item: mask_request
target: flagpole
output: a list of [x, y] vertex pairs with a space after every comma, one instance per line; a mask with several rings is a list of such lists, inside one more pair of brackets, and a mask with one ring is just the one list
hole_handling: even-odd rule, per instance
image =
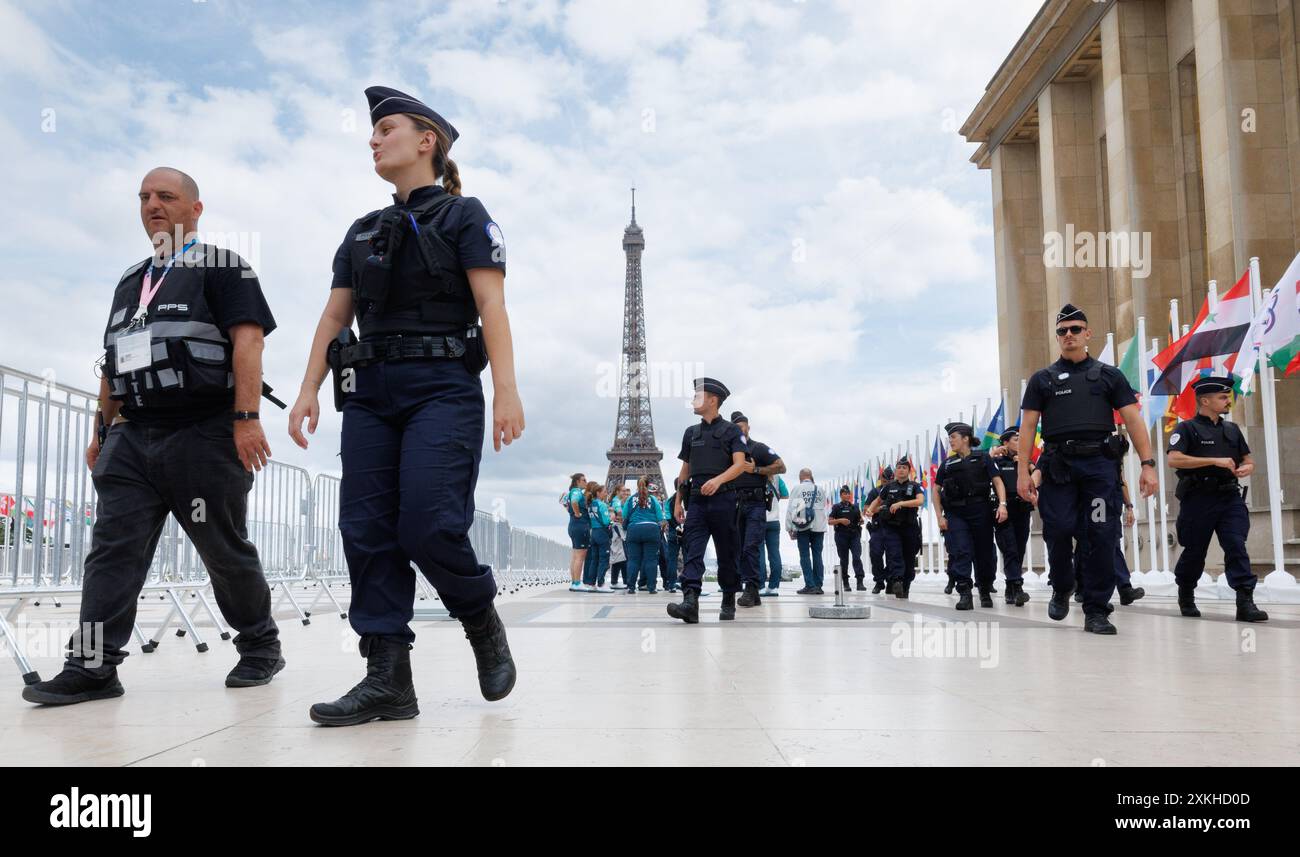
[[[1274, 569], [1270, 574], [1285, 574], [1283, 546], [1281, 505], [1283, 501], [1283, 492], [1280, 476], [1279, 444], [1273, 370], [1266, 354], [1261, 350], [1259, 360], [1262, 414], [1264, 426], [1270, 524], [1272, 532]], [[1250, 262], [1250, 279], [1252, 310], [1257, 313], [1262, 305], [1260, 270], [1258, 257], [1251, 257]]]
[[[1158, 475], [1158, 482], [1160, 541], [1162, 564], [1161, 570], [1168, 573], [1171, 569], [1170, 564], [1168, 538], [1168, 508], [1166, 490], [1165, 459], [1163, 425], [1156, 425], [1156, 455]], [[1151, 347], [1153, 354], [1158, 348], [1158, 339], [1152, 338]], [[1153, 569], [1155, 556], [1153, 547], [1152, 557]], [[1155, 535], [1153, 522], [1152, 537]]]
[[[1158, 540], [1156, 527], [1157, 513], [1156, 502], [1163, 502], [1163, 432], [1162, 427], [1156, 425], [1155, 440], [1157, 455], [1158, 496], [1147, 497], [1146, 505], [1150, 555], [1149, 566], [1153, 572], [1157, 569], [1157, 560], [1156, 545]], [[1141, 406], [1143, 421], [1150, 437], [1151, 386], [1148, 353], [1144, 346], [1146, 329], [1144, 316], [1139, 316], [1137, 323], [1137, 343], [1140, 349], [1140, 376], [1142, 380], [1143, 394], [1141, 401]]]

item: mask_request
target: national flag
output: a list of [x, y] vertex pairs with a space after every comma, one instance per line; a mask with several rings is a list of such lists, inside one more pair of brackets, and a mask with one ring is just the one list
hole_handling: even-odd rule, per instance
[[1270, 319], [1266, 322], [1262, 340], [1262, 353], [1273, 367], [1282, 371], [1284, 377], [1300, 369], [1300, 299], [1296, 296], [1300, 287], [1300, 255], [1298, 255], [1271, 291], [1275, 298]]
[[[1220, 366], [1239, 351], [1252, 322], [1249, 277], [1248, 271], [1217, 303], [1211, 311], [1208, 295], [1204, 302], [1195, 322], [1186, 333], [1157, 355], [1154, 362], [1162, 371], [1151, 389], [1152, 393], [1180, 396], [1194, 379], [1200, 375], [1213, 373], [1215, 360], [1219, 358]], [[1178, 405], [1181, 414], [1183, 402]]]
[[983, 450], [990, 450], [999, 443], [1000, 436], [1005, 430], [1004, 402], [1000, 402], [997, 410], [986, 427], [980, 447]]

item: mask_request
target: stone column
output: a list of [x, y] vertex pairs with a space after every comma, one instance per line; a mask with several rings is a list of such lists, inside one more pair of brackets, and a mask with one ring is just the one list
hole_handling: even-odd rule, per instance
[[1006, 143], [993, 150], [991, 159], [1001, 382], [1018, 405], [1020, 381], [1050, 362], [1043, 332], [1048, 325], [1042, 241], [1043, 228], [1041, 190], [1037, 146], [1032, 143]]

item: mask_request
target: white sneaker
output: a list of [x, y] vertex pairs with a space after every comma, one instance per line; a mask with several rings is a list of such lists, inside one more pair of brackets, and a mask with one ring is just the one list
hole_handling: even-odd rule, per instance
[[590, 593], [593, 592], [597, 592], [598, 590], [595, 586], [591, 585], [583, 584], [581, 591]]
[[569, 589], [570, 591], [577, 592], [583, 591], [583, 584], [579, 581], [572, 581]]
[[595, 587], [595, 591], [607, 593], [612, 591], [610, 587], [603, 584], [601, 584]]

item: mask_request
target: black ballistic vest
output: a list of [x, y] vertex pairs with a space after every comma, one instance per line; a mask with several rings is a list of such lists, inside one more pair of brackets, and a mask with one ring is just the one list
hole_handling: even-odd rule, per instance
[[[726, 471], [732, 465], [732, 456], [726, 450], [724, 440], [733, 426], [729, 421], [719, 417], [713, 424], [707, 426], [702, 422], [692, 427], [689, 454], [689, 470], [693, 490], [697, 490], [706, 481]], [[735, 487], [735, 482], [723, 486], [725, 491]]]
[[907, 526], [915, 523], [917, 516], [917, 510], [913, 508], [900, 509], [897, 513], [890, 513], [890, 508], [894, 503], [910, 501], [916, 499], [920, 492], [919, 484], [910, 480], [903, 483], [893, 480], [880, 489], [879, 497], [881, 505], [878, 515], [883, 523], [895, 526]]
[[987, 471], [986, 454], [983, 450], [974, 450], [966, 457], [951, 457], [944, 462], [944, 481], [941, 487], [942, 501], [947, 506], [960, 506], [975, 502], [987, 502], [991, 499], [992, 483]]
[[144, 269], [153, 262], [152, 257], [127, 269], [117, 286], [104, 339], [106, 358], [104, 369], [111, 397], [135, 409], [179, 410], [192, 405], [233, 404], [234, 381], [230, 342], [220, 329], [204, 297], [204, 273], [207, 265], [223, 263], [221, 249], [199, 243], [186, 252], [167, 273], [148, 311], [146, 323], [151, 333], [152, 365], [119, 375], [116, 363], [116, 336], [129, 327], [138, 307]]
[[1042, 413], [1042, 434], [1045, 441], [1058, 442], [1071, 438], [1085, 438], [1095, 435], [1107, 436], [1114, 431], [1113, 409], [1106, 396], [1106, 386], [1102, 379], [1102, 365], [1094, 360], [1087, 368], [1063, 369], [1059, 362], [1047, 370], [1051, 374], [1049, 394]]
[[[462, 198], [443, 192], [410, 206], [395, 205], [366, 215], [359, 220], [350, 248], [354, 302], [361, 339], [398, 334], [439, 335], [462, 331], [478, 322], [478, 313], [466, 273], [460, 264], [456, 248], [440, 232], [435, 223], [445, 220], [444, 212]], [[367, 271], [367, 261], [374, 253], [370, 240], [390, 222], [388, 255], [392, 264], [391, 274], [383, 277]], [[412, 216], [418, 228], [418, 235], [411, 223]]]
[[[739, 490], [764, 490], [768, 484], [767, 477], [754, 473], [747, 472], [743, 473], [730, 483], [734, 487]], [[751, 465], [756, 462], [752, 455], [747, 454], [746, 459]], [[730, 460], [726, 466], [730, 468]], [[751, 439], [750, 444], [754, 444]]]
[[1018, 488], [1018, 460], [1004, 456], [994, 461], [1003, 482], [1007, 498], [1009, 503], [1018, 498], [1017, 492]]
[[[1241, 443], [1243, 439], [1240, 429], [1236, 424], [1222, 419], [1217, 427], [1206, 426], [1194, 419], [1180, 422], [1174, 432], [1185, 434], [1190, 438], [1188, 456], [1211, 458], [1231, 458], [1239, 465], [1243, 459]], [[1214, 490], [1239, 486], [1236, 475], [1220, 467], [1176, 469], [1179, 489], [1184, 493], [1190, 490]]]

